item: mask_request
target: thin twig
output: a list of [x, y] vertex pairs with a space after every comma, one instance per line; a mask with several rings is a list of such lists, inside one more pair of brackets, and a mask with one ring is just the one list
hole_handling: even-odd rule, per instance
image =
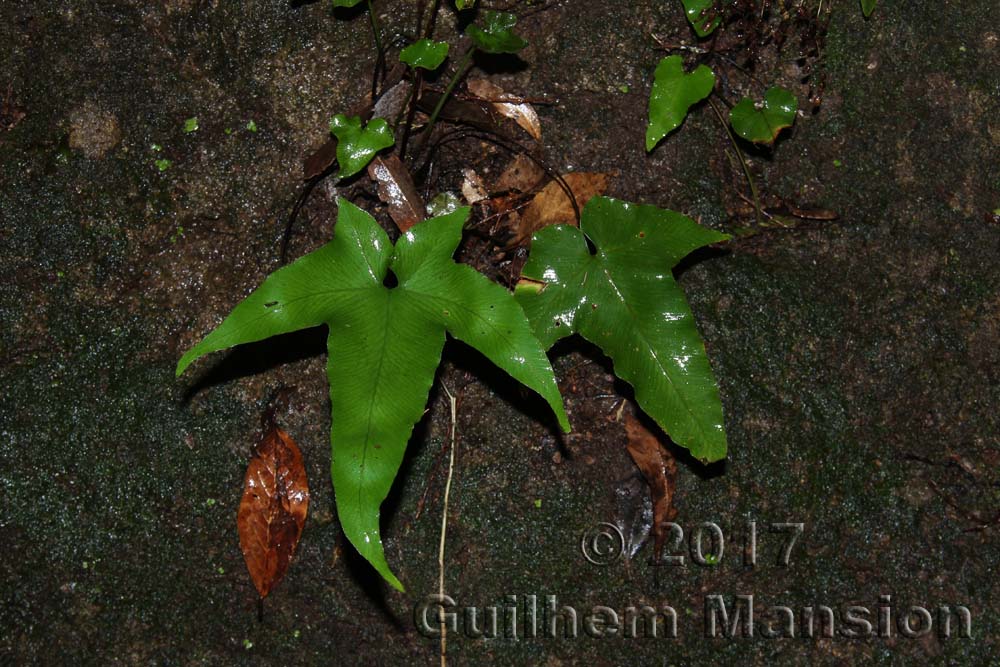
[[445, 89], [438, 101], [430, 116], [420, 144], [420, 149], [422, 149], [432, 134], [433, 129], [437, 119], [447, 100], [451, 95], [455, 87], [461, 79], [471, 63], [475, 48], [470, 46], [464, 55], [458, 66], [457, 70]]
[[[439, 603], [443, 604], [445, 592], [445, 551], [448, 507], [450, 491], [453, 475], [455, 455], [457, 401], [444, 383], [441, 384], [448, 397], [450, 409], [450, 439], [451, 443], [448, 473], [444, 495], [438, 560], [439, 568]], [[446, 626], [445, 617], [442, 605], [439, 618], [441, 633], [440, 649], [441, 667], [446, 667]]]
[[750, 171], [749, 167], [732, 131], [713, 100], [709, 97], [708, 102], [726, 133], [739, 160], [751, 191], [755, 212], [756, 221], [759, 226], [762, 222], [762, 210], [760, 205], [758, 193], [755, 182]]
[[384, 54], [381, 40], [380, 29], [379, 29], [372, 0], [368, 0], [367, 4], [371, 28], [377, 52], [377, 56], [372, 81], [371, 94], [372, 100], [376, 99], [378, 91], [378, 85], [380, 77], [380, 71], [382, 70], [384, 61]]

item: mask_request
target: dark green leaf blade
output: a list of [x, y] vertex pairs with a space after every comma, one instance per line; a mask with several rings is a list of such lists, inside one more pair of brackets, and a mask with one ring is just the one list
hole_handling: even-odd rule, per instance
[[338, 139], [336, 151], [339, 166], [338, 177], [345, 178], [362, 170], [380, 150], [393, 145], [394, 137], [388, 124], [383, 118], [374, 118], [362, 129], [360, 116], [348, 117], [339, 113], [331, 119], [330, 130]]
[[745, 139], [757, 144], [772, 144], [782, 129], [793, 125], [798, 107], [798, 101], [790, 91], [780, 87], [772, 87], [766, 92], [763, 104], [759, 110], [750, 98], [744, 98], [730, 110], [730, 121], [737, 134]]
[[662, 59], [655, 70], [653, 86], [649, 102], [649, 121], [646, 132], [646, 151], [650, 151], [668, 134], [677, 128], [684, 120], [691, 106], [704, 99], [711, 93], [715, 83], [714, 73], [706, 65], [699, 65], [690, 75], [684, 72], [681, 56], [675, 55]]
[[863, 10], [864, 15], [866, 18], [870, 16], [874, 10], [877, 4], [877, 0], [861, 0], [861, 6]]
[[361, 0], [332, 0], [332, 6], [335, 8], [341, 7], [348, 8], [353, 7], [363, 1]]
[[439, 67], [446, 57], [449, 51], [449, 46], [447, 42], [441, 42], [428, 39], [422, 39], [402, 49], [399, 56], [400, 61], [414, 68], [419, 67], [431, 71]]
[[[564, 226], [547, 227], [536, 234], [523, 276], [545, 286], [540, 290], [526, 286], [515, 293], [543, 345], [576, 332], [602, 348], [614, 361], [616, 374], [634, 386], [638, 403], [678, 443], [704, 462], [724, 458], [726, 447], [721, 401], [709, 361], [686, 299], [670, 273], [673, 265], [691, 250], [729, 237], [699, 226], [683, 215], [650, 206], [641, 206], [603, 197], [595, 197], [585, 206], [580, 229]], [[588, 252], [584, 235], [589, 237], [598, 250], [594, 256]]]
[[482, 19], [482, 26], [471, 24], [466, 28], [465, 33], [472, 41], [476, 48], [484, 52], [493, 54], [510, 53], [515, 53], [527, 46], [527, 42], [512, 31], [517, 22], [516, 15], [506, 12], [488, 10], [483, 12]]
[[397, 244], [392, 266], [400, 282], [400, 288], [420, 303], [427, 313], [457, 338], [477, 349], [516, 380], [538, 393], [548, 402], [563, 429], [569, 432], [569, 424], [550, 364], [543, 348], [533, 334], [531, 326], [517, 302], [508, 291], [468, 266], [455, 263], [451, 256], [461, 239], [462, 227], [469, 213], [467, 207], [435, 220], [433, 226], [423, 222], [420, 237], [407, 233]]
[[323, 324], [342, 309], [342, 300], [353, 292], [382, 284], [391, 254], [391, 244], [387, 235], [367, 214], [344, 200], [340, 200], [340, 213], [334, 237], [330, 242], [293, 263], [274, 272], [242, 302], [235, 307], [231, 314], [199, 343], [186, 352], [178, 363], [175, 374], [179, 377], [191, 363], [203, 355], [240, 344], [259, 341], [273, 336]]
[[402, 584], [392, 572], [386, 560], [380, 534], [380, 507], [391, 487], [400, 466], [414, 425], [421, 418], [445, 340], [443, 328], [431, 318], [400, 289], [387, 289], [379, 284], [379, 290], [357, 295], [352, 315], [330, 324], [327, 367], [331, 405], [331, 471], [339, 520], [346, 536], [359, 552], [395, 588], [403, 590]]
[[[269, 276], [219, 327], [183, 356], [178, 365], [178, 375], [197, 357], [216, 350], [323, 323], [328, 325], [328, 374], [332, 414], [331, 437], [332, 458], [331, 469], [341, 524], [348, 539], [393, 587], [403, 588], [386, 561], [380, 534], [380, 507], [395, 479], [414, 425], [421, 417], [440, 357], [447, 330], [481, 350], [486, 356], [548, 400], [564, 428], [569, 427], [549, 362], [513, 296], [469, 267], [455, 263], [451, 257], [460, 240], [469, 208], [416, 225], [404, 234], [395, 251], [386, 234], [367, 213], [341, 199], [334, 237], [327, 245]], [[392, 289], [383, 282], [390, 268], [400, 280]]]
[[699, 38], [703, 38], [709, 35], [719, 26], [721, 19], [714, 10], [715, 0], [681, 0], [685, 10], [686, 17]]

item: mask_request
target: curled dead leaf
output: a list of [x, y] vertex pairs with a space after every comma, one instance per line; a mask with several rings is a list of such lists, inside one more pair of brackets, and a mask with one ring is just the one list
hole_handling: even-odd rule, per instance
[[261, 598], [266, 597], [270, 591], [284, 576], [297, 546], [308, 510], [309, 491], [301, 452], [290, 436], [269, 420], [247, 469], [243, 494], [237, 518], [241, 547], [249, 573]]
[[493, 191], [499, 192], [516, 191], [523, 193], [531, 192], [541, 183], [545, 176], [545, 171], [536, 161], [522, 153], [518, 153], [516, 157], [508, 164], [497, 180]]
[[379, 198], [388, 205], [388, 213], [403, 234], [414, 225], [423, 220], [425, 216], [425, 206], [408, 169], [396, 155], [390, 155], [384, 158], [377, 155], [368, 166], [368, 174], [377, 184]]
[[628, 442], [627, 451], [642, 473], [648, 483], [653, 506], [653, 519], [652, 532], [654, 539], [654, 561], [660, 562], [663, 547], [668, 534], [667, 525], [677, 515], [672, 503], [675, 489], [676, 463], [672, 454], [660, 443], [659, 436], [650, 430], [631, 411], [625, 414], [625, 425]]
[[[532, 201], [524, 210], [514, 227], [514, 234], [507, 247], [519, 245], [530, 239], [532, 234], [543, 227], [556, 224], [577, 225], [576, 213], [570, 200], [560, 183], [553, 180], [537, 193]], [[562, 176], [564, 183], [573, 193], [577, 206], [581, 210], [592, 197], [603, 193], [607, 190], [609, 174], [593, 172], [573, 172]]]
[[470, 92], [480, 98], [491, 103], [498, 113], [513, 120], [537, 141], [541, 141], [541, 130], [540, 119], [532, 106], [519, 97], [507, 93], [500, 87], [484, 79], [469, 79], [466, 86]]

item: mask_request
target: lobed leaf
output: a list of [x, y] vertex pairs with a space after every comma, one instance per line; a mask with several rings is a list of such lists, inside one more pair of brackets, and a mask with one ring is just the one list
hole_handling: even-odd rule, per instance
[[719, 26], [721, 19], [717, 14], [715, 10], [715, 0], [681, 0], [685, 10], [685, 14], [692, 27], [699, 38], [703, 38], [709, 35]]
[[751, 98], [746, 97], [730, 110], [730, 121], [734, 130], [742, 137], [754, 143], [771, 145], [781, 130], [793, 124], [798, 106], [797, 100], [791, 92], [781, 87], [772, 87], [766, 92], [764, 102], [758, 109]]
[[400, 61], [414, 68], [419, 67], [431, 71], [439, 67], [446, 57], [449, 51], [449, 43], [428, 39], [422, 39], [402, 49], [399, 56]]
[[646, 151], [650, 151], [668, 134], [677, 128], [684, 120], [691, 106], [704, 99], [711, 93], [715, 83], [714, 73], [706, 65], [699, 65], [690, 75], [684, 72], [681, 57], [675, 54], [661, 60], [654, 73], [654, 82], [649, 102], [649, 121], [646, 133]]
[[363, 129], [360, 116], [348, 117], [339, 113], [330, 120], [330, 131], [337, 139], [336, 153], [339, 166], [338, 177], [343, 178], [353, 175], [363, 169], [379, 151], [393, 145], [394, 137], [388, 123], [383, 118], [374, 118]]
[[472, 41], [476, 48], [484, 52], [493, 54], [514, 53], [527, 46], [527, 42], [512, 31], [517, 21], [516, 16], [511, 13], [488, 10], [483, 13], [483, 26], [472, 24], [466, 28], [465, 33]]
[[[598, 196], [585, 205], [579, 229], [565, 225], [547, 226], [534, 235], [529, 259], [522, 273], [525, 282], [514, 292], [543, 346], [548, 347], [567, 335], [578, 333], [604, 350], [613, 359], [616, 375], [633, 385], [638, 403], [679, 445], [688, 448], [696, 458], [708, 462], [725, 457], [726, 442], [720, 397], [705, 349], [684, 294], [671, 275], [671, 268], [688, 253], [701, 246], [729, 238], [675, 212]], [[597, 250], [593, 255], [588, 247], [588, 238]]]
[[[447, 332], [471, 345], [549, 403], [565, 431], [569, 426], [550, 364], [514, 296], [468, 266], [455, 263], [451, 257], [459, 243], [469, 208], [425, 221], [405, 232], [395, 247], [370, 215], [341, 199], [334, 238], [321, 248], [274, 272], [225, 319], [222, 324], [182, 357], [177, 368], [178, 375], [195, 359], [213, 351], [320, 324], [328, 325], [328, 375], [331, 405], [331, 470], [340, 522], [348, 539], [391, 585], [403, 589], [385, 559], [379, 528], [379, 509], [399, 469], [413, 426], [422, 416]], [[395, 288], [383, 283], [390, 269], [398, 280]]]

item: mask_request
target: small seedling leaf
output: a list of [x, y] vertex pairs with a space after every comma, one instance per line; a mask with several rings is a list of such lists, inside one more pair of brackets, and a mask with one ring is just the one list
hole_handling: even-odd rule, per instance
[[348, 8], [353, 7], [359, 4], [363, 0], [332, 0], [332, 5], [334, 8], [343, 7]]
[[[331, 405], [332, 476], [339, 519], [345, 534], [358, 551], [394, 588], [403, 589], [385, 559], [379, 524], [380, 508], [400, 467], [412, 429], [423, 414], [447, 333], [482, 352], [489, 360], [547, 400], [564, 431], [570, 428], [549, 362], [521, 308], [510, 293], [469, 266], [452, 261], [470, 211], [466, 208], [420, 223], [402, 235], [396, 246], [370, 215], [341, 198], [333, 240], [317, 250], [274, 272], [215, 329], [182, 357], [177, 366], [178, 376], [196, 359], [208, 353], [325, 323], [328, 328], [328, 376]], [[397, 279], [394, 288], [383, 284], [390, 270]]]
[[864, 15], [866, 18], [870, 16], [874, 10], [877, 4], [877, 0], [861, 0], [861, 5]]
[[649, 102], [649, 121], [646, 133], [646, 151], [650, 151], [668, 134], [677, 128], [684, 120], [691, 106], [704, 99], [711, 93], [715, 83], [715, 76], [711, 69], [704, 65], [700, 65], [690, 74], [684, 72], [681, 58], [678, 54], [662, 59], [655, 70], [653, 86]]
[[730, 112], [730, 122], [738, 135], [751, 142], [761, 144], [772, 144], [781, 130], [793, 124], [798, 106], [797, 100], [791, 92], [781, 87], [772, 87], [766, 92], [764, 101], [760, 108], [748, 97], [742, 99]]
[[686, 17], [699, 38], [703, 38], [709, 35], [719, 26], [721, 19], [717, 14], [714, 0], [681, 0], [685, 10]]
[[339, 165], [338, 177], [343, 178], [353, 175], [363, 169], [379, 151], [394, 144], [394, 138], [388, 123], [382, 118], [374, 118], [363, 129], [360, 116], [349, 117], [339, 114], [330, 121], [330, 131], [337, 139], [336, 154]]
[[[612, 358], [617, 376], [633, 385], [637, 402], [674, 440], [704, 462], [719, 460], [727, 454], [722, 408], [717, 385], [701, 338], [683, 292], [671, 275], [671, 268], [688, 253], [702, 246], [729, 238], [675, 212], [600, 196], [592, 198], [583, 210], [580, 228], [565, 225], [547, 226], [533, 236], [530, 257], [521, 275], [529, 281], [514, 292], [543, 346], [547, 347], [575, 332], [597, 345]], [[591, 255], [588, 239], [597, 250]]]
[[475, 6], [476, 0], [456, 0], [456, 8], [460, 11], [471, 8]]
[[448, 43], [436, 41], [429, 39], [422, 39], [402, 49], [399, 56], [400, 61], [414, 68], [419, 67], [431, 71], [437, 69], [447, 56], [449, 49]]
[[466, 28], [465, 33], [472, 41], [476, 48], [484, 52], [493, 54], [514, 53], [527, 46], [527, 42], [512, 31], [517, 21], [516, 16], [511, 13], [488, 10], [483, 13], [482, 25], [471, 24]]

